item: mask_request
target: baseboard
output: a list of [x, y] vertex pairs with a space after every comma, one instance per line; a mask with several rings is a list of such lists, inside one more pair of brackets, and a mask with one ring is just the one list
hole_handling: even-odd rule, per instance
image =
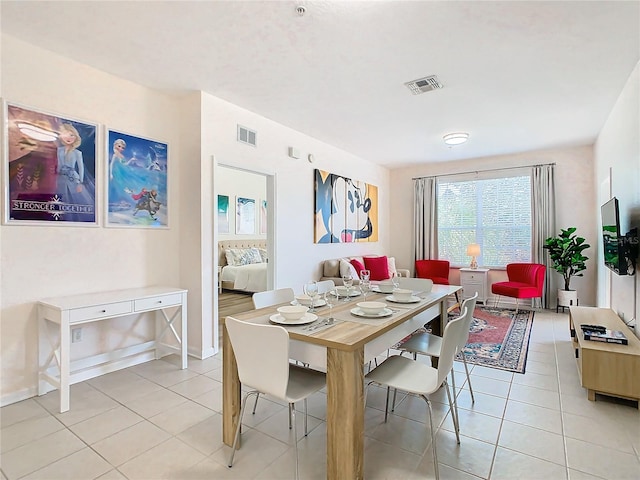
[[5, 395], [0, 398], [0, 407], [2, 407], [25, 400], [37, 396], [37, 387], [30, 387]]
[[207, 348], [203, 350], [197, 350], [199, 349], [189, 347], [188, 352], [189, 356], [191, 356], [201, 360], [208, 358], [218, 353], [218, 349], [212, 346]]

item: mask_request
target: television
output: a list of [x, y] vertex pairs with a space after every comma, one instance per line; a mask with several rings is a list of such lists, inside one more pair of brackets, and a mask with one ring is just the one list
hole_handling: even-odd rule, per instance
[[615, 273], [619, 275], [633, 275], [635, 272], [635, 266], [637, 254], [637, 246], [638, 240], [636, 227], [625, 235], [621, 235], [619, 213], [619, 203], [617, 197], [613, 198], [601, 206], [602, 229], [604, 253], [604, 264]]

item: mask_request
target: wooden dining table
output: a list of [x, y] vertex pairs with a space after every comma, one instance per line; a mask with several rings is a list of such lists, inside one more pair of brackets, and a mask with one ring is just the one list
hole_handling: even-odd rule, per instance
[[[364, 381], [365, 351], [372, 346], [386, 350], [409, 333], [415, 326], [408, 323], [417, 315], [427, 311], [436, 312], [436, 318], [431, 324], [433, 332], [437, 334], [443, 331], [447, 321], [449, 296], [460, 290], [460, 286], [434, 285], [431, 292], [414, 292], [421, 300], [402, 304], [389, 302], [387, 294], [371, 293], [366, 300], [385, 302], [392, 310], [392, 314], [382, 318], [363, 318], [350, 312], [363, 297], [354, 297], [350, 302], [341, 302], [332, 308], [333, 323], [314, 329], [314, 325], [286, 327], [292, 340], [302, 342], [310, 347], [326, 349], [327, 413], [327, 480], [362, 479], [364, 474]], [[223, 323], [223, 442], [232, 447], [241, 406], [241, 386], [238, 376], [236, 360], [226, 329]], [[270, 324], [269, 317], [276, 313], [278, 305], [233, 315], [234, 318], [252, 323]], [[326, 306], [315, 310], [320, 319], [328, 316], [329, 310]]]

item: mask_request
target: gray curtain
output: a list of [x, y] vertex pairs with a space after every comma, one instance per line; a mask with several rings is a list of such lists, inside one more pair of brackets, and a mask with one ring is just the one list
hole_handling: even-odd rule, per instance
[[555, 212], [555, 198], [554, 165], [539, 165], [532, 167], [532, 262], [543, 264], [547, 267], [542, 302], [543, 308], [550, 308], [551, 293], [553, 289], [554, 270], [552, 270], [548, 253], [543, 248], [545, 239], [556, 235]]
[[437, 258], [437, 236], [436, 181], [434, 177], [414, 179], [414, 233], [413, 240], [414, 262], [413, 268], [415, 265], [415, 260], [424, 259]]

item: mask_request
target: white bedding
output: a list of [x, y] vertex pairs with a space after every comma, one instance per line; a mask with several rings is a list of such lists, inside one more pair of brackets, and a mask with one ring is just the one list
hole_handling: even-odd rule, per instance
[[222, 268], [221, 279], [224, 282], [234, 282], [234, 290], [241, 290], [251, 292], [258, 292], [267, 290], [267, 263], [258, 263], [239, 266], [233, 266], [227, 265]]

